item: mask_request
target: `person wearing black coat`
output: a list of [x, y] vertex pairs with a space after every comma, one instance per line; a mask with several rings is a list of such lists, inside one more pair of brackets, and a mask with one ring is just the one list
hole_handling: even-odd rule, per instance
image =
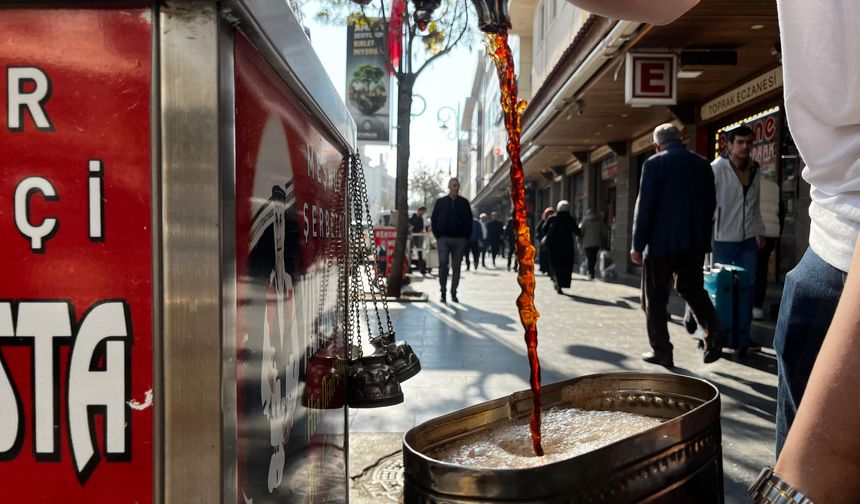
[[673, 348], [667, 326], [667, 307], [671, 283], [689, 306], [705, 331], [705, 347], [704, 362], [708, 363], [721, 358], [722, 330], [715, 310], [703, 285], [703, 264], [705, 256], [711, 249], [711, 240], [716, 200], [714, 174], [706, 159], [686, 149], [682, 142], [681, 134], [676, 126], [668, 123], [656, 127], [653, 136], [658, 152], [643, 163], [639, 194], [634, 212], [633, 243], [630, 255], [632, 263], [643, 266], [642, 275], [643, 305], [646, 315], [648, 337], [652, 351], [641, 355], [644, 361], [668, 367], [673, 367]]
[[547, 222], [550, 217], [555, 211], [555, 209], [551, 207], [547, 207], [543, 212], [541, 221], [537, 224], [535, 232], [535, 237], [538, 243], [538, 259], [539, 271], [545, 274], [549, 274], [549, 255], [544, 238], [548, 229]]
[[458, 178], [451, 178], [448, 184], [449, 194], [436, 200], [431, 217], [431, 225], [432, 231], [437, 240], [437, 246], [439, 257], [439, 277], [441, 293], [441, 302], [446, 303], [447, 280], [449, 263], [452, 270], [451, 294], [453, 302], [458, 302], [457, 289], [459, 284], [461, 263], [468, 244], [468, 240], [472, 232], [473, 214], [468, 200], [459, 195], [460, 184]]
[[561, 200], [557, 205], [555, 214], [550, 217], [545, 224], [546, 230], [545, 242], [549, 257], [550, 274], [557, 292], [562, 295], [562, 288], [570, 288], [574, 259], [575, 237], [579, 235], [579, 227], [569, 212], [570, 206], [568, 200]]
[[516, 232], [515, 227], [516, 225], [513, 217], [514, 213], [512, 210], [511, 216], [507, 221], [504, 227], [504, 237], [507, 247], [507, 270], [511, 271], [511, 263], [513, 262], [514, 271], [518, 271], [518, 264], [515, 251], [516, 241]]

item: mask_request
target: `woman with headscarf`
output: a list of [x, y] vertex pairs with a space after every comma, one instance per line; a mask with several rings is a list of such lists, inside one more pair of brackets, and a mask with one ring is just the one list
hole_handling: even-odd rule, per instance
[[537, 224], [535, 232], [536, 238], [539, 244], [538, 249], [539, 253], [538, 257], [539, 265], [539, 271], [545, 274], [549, 274], [549, 256], [546, 245], [546, 240], [542, 239], [546, 236], [547, 229], [547, 222], [550, 217], [555, 211], [553, 207], [547, 207], [543, 212], [541, 221]]
[[547, 219], [546, 244], [549, 255], [550, 274], [557, 292], [562, 295], [562, 289], [570, 287], [574, 258], [575, 237], [579, 235], [579, 228], [569, 212], [570, 206], [568, 200], [562, 200], [557, 203], [556, 213]]

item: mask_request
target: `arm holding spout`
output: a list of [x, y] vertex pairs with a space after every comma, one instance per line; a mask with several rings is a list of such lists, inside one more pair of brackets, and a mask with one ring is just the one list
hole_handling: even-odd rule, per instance
[[573, 4], [589, 12], [612, 19], [619, 19], [643, 22], [656, 25], [668, 24], [675, 20], [699, 3], [699, 0], [574, 0], [567, 0]]

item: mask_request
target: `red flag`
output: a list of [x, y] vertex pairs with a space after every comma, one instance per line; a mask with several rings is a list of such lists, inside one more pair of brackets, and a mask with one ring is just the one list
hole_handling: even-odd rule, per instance
[[387, 43], [391, 63], [394, 68], [398, 68], [402, 52], [402, 36], [403, 18], [406, 8], [405, 0], [393, 0], [392, 9], [389, 21]]

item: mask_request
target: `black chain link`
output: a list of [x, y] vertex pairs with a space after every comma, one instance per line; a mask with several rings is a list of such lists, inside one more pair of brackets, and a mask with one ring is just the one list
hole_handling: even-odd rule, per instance
[[[379, 311], [377, 305], [377, 300], [373, 293], [374, 286], [381, 299], [386, 320], [387, 327], [389, 332], [394, 332], [387, 301], [387, 295], [384, 290], [381, 279], [378, 273], [371, 278], [370, 268], [366, 268], [366, 273], [369, 283], [372, 284], [371, 291], [376, 312], [380, 335], [383, 333], [382, 323]], [[357, 188], [360, 193], [360, 198], [358, 204], [363, 206], [364, 213], [367, 218], [369, 231], [371, 237], [375, 236], [369, 205], [369, 199], [367, 193], [367, 186], [360, 155], [356, 154], [354, 156], [356, 170]], [[375, 245], [373, 251], [374, 262], [378, 259]], [[360, 205], [356, 213], [361, 214]]]

